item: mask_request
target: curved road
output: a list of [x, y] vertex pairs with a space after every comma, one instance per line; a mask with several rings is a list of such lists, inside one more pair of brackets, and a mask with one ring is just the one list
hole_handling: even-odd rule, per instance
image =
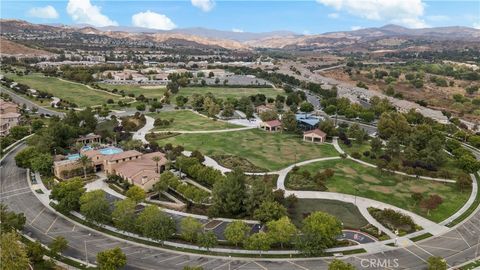
[[[306, 259], [248, 259], [186, 254], [131, 242], [100, 233], [70, 221], [43, 205], [31, 191], [27, 182], [26, 170], [19, 168], [15, 165], [14, 156], [23, 147], [19, 147], [11, 153], [6, 156], [1, 165], [0, 172], [1, 179], [0, 200], [9, 206], [12, 211], [24, 213], [27, 219], [24, 232], [34, 238], [46, 244], [58, 235], [64, 236], [70, 242], [65, 254], [94, 264], [96, 253], [119, 245], [128, 258], [127, 269], [181, 269], [185, 266], [201, 266], [205, 269], [219, 270], [224, 269], [257, 269], [261, 270], [270, 269], [326, 269], [329, 259], [318, 258]], [[394, 269], [424, 269], [427, 258], [433, 255], [445, 257], [450, 266], [457, 265], [477, 257], [477, 253], [480, 239], [480, 213], [476, 212], [469, 220], [451, 231], [440, 236], [430, 238], [405, 248], [396, 248], [386, 252], [373, 254], [359, 254], [355, 256], [346, 257], [342, 259], [356, 265], [358, 269], [384, 269], [388, 267]]]
[[0, 92], [4, 92], [8, 94], [16, 104], [25, 104], [28, 109], [37, 108], [39, 114], [52, 115], [56, 115], [60, 117], [64, 117], [65, 113], [52, 110], [38, 105], [28, 99], [17, 94], [10, 90], [6, 89], [2, 86], [1, 88], [0, 86]]

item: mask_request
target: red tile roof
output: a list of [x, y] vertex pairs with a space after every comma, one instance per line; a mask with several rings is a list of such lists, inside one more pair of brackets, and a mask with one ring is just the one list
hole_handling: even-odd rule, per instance
[[321, 137], [326, 137], [327, 135], [326, 133], [319, 129], [314, 129], [312, 130], [306, 131], [305, 130], [304, 135], [314, 134], [317, 135]]
[[277, 127], [282, 125], [282, 123], [278, 120], [270, 120], [272, 121], [267, 121], [263, 123], [266, 125], [272, 127]]

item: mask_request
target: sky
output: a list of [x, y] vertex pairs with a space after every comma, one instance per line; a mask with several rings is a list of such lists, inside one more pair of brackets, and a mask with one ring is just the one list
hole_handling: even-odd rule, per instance
[[199, 27], [240, 32], [264, 32], [282, 30], [292, 31], [301, 34], [313, 34], [337, 31], [345, 31], [371, 27], [378, 27], [388, 24], [395, 24], [411, 28], [447, 26], [463, 26], [480, 28], [480, 0], [438, 0], [434, 1], [418, 0], [265, 0], [261, 1], [251, 0], [179, 0], [175, 1], [109, 0], [58, 0], [52, 1], [30, 0], [0, 0], [0, 15], [2, 19], [20, 19], [35, 23], [89, 24], [95, 26], [119, 25], [124, 26], [136, 26], [164, 30], [179, 28]]

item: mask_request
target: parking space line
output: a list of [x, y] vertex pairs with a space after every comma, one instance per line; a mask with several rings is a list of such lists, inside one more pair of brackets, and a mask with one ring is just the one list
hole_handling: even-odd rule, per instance
[[252, 262], [247, 262], [243, 264], [238, 267], [237, 267], [232, 270], [239, 269], [244, 266], [249, 264]]
[[56, 216], [56, 217], [49, 227], [48, 228], [45, 233], [45, 234], [49, 234], [48, 233], [53, 226], [54, 224], [57, 220], [59, 216]]
[[29, 224], [31, 224], [44, 212], [46, 208], [44, 207], [35, 217]]
[[[444, 250], [456, 252], [460, 252], [462, 250], [457, 250], [446, 248], [438, 247], [423, 245], [422, 246], [426, 248], [430, 248]], [[431, 254], [430, 252], [427, 253]]]
[[216, 261], [216, 259], [210, 261], [208, 258], [207, 261], [196, 266], [200, 267], [209, 263]]
[[179, 255], [175, 256], [162, 260], [156, 262], [163, 262], [174, 259], [178, 258], [182, 256], [186, 256], [184, 255]]
[[405, 250], [421, 260], [426, 263], [428, 262], [426, 261], [422, 258], [417, 255], [411, 251], [405, 248], [402, 248]]
[[3, 200], [8, 198], [16, 196], [25, 194], [30, 193], [31, 193], [30, 189], [29, 191], [18, 193], [2, 197], [1, 199]]
[[440, 236], [442, 235], [436, 237], [442, 238], [456, 240], [463, 240], [460, 238], [452, 237], [444, 236]]
[[30, 189], [30, 187], [23, 187], [25, 188], [20, 188], [12, 190], [2, 192], [1, 194], [0, 192], [0, 195], [4, 195], [5, 193], [9, 193], [22, 190], [26, 189]]
[[190, 262], [196, 259], [197, 258], [193, 258], [185, 261], [180, 262], [174, 265], [182, 265], [182, 264]]
[[[471, 247], [469, 243], [467, 242], [459, 230], [459, 234], [463, 240], [468, 246], [470, 248]], [[468, 233], [468, 229], [466, 228], [465, 229]]]
[[469, 223], [479, 231], [480, 231], [480, 228], [476, 225], [470, 220], [468, 220]]
[[166, 254], [164, 253], [153, 253], [155, 254], [151, 254], [147, 256], [141, 258], [142, 260], [145, 259], [153, 257], [160, 255]]
[[262, 269], [267, 270], [269, 269], [265, 267], [259, 263], [255, 261], [253, 262], [262, 268]]
[[129, 253], [125, 253], [126, 256], [128, 256], [142, 252], [144, 250], [137, 250], [137, 251]]
[[303, 266], [297, 264], [291, 261], [286, 261], [293, 265], [304, 270], [309, 270], [309, 269]]
[[76, 225], [75, 223], [71, 231], [73, 232], [75, 230], [76, 226]]
[[223, 264], [212, 269], [213, 270], [219, 269], [220, 268], [228, 264], [230, 264], [230, 261], [227, 261], [227, 262]]

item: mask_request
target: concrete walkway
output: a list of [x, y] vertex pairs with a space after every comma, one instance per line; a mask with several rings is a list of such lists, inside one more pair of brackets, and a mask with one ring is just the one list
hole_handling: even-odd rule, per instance
[[148, 142], [145, 138], [146, 134], [148, 134], [154, 127], [154, 125], [155, 119], [149, 116], [145, 115], [146, 121], [145, 125], [140, 129], [133, 134], [132, 138], [135, 140], [140, 140], [145, 144], [149, 143]]

